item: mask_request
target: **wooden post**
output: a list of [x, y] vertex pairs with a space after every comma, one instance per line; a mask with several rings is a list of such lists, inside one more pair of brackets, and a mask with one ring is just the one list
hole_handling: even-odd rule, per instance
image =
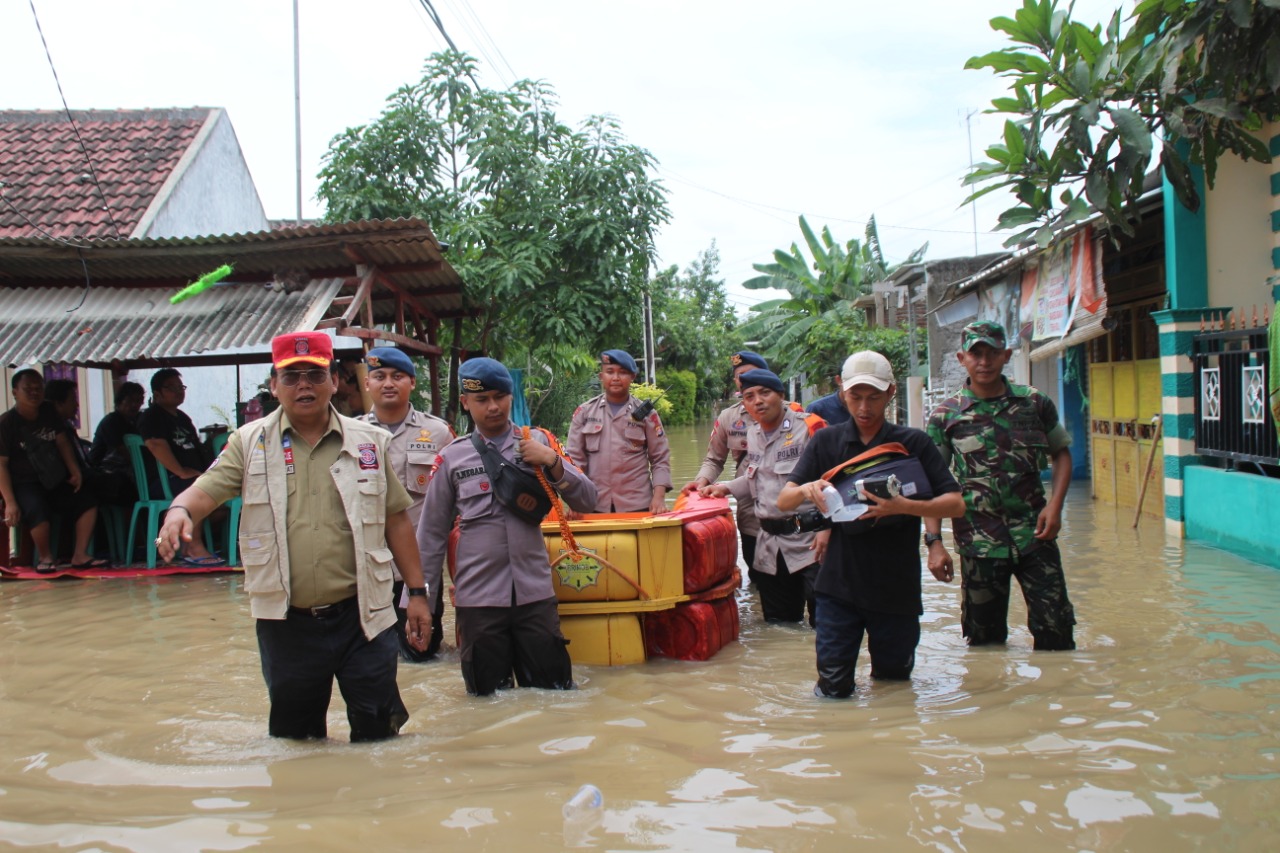
[[1132, 527], [1137, 528], [1140, 519], [1154, 461], [1154, 457], [1160, 444], [1162, 436], [1162, 417], [1158, 415], [1153, 418], [1156, 427], [1150, 452], [1148, 458], [1146, 468], [1136, 506]]

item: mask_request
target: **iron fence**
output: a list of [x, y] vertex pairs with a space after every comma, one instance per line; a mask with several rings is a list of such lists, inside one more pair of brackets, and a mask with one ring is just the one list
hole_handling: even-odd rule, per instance
[[1199, 333], [1194, 340], [1193, 357], [1197, 387], [1196, 404], [1196, 450], [1200, 455], [1275, 465], [1280, 457], [1280, 445], [1268, 403], [1268, 352], [1266, 327], [1243, 329], [1227, 329]]

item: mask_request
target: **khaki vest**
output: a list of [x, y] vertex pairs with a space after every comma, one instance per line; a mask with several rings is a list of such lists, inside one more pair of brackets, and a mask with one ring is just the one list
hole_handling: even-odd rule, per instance
[[[290, 582], [286, 511], [287, 481], [280, 432], [281, 410], [238, 429], [244, 453], [239, 546], [245, 568], [245, 591], [250, 595], [252, 617], [260, 619], [286, 619], [290, 593]], [[337, 461], [329, 469], [339, 494], [353, 535], [358, 603], [363, 631], [370, 640], [397, 621], [392, 605], [393, 560], [385, 539], [388, 433], [380, 428], [343, 418], [343, 446]], [[360, 444], [375, 444], [378, 463], [377, 468], [360, 468]]]

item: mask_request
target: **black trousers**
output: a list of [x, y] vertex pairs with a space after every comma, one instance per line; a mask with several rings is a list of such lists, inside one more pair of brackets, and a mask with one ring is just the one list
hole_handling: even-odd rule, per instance
[[820, 593], [816, 597], [818, 616], [816, 647], [818, 678], [816, 691], [819, 695], [836, 698], [849, 697], [854, 689], [854, 674], [863, 637], [867, 638], [872, 667], [871, 676], [877, 679], [902, 680], [909, 678], [914, 666], [916, 648], [920, 638], [919, 616], [912, 614], [894, 614], [865, 610], [851, 603]]
[[346, 705], [352, 742], [386, 739], [397, 734], [409, 715], [401, 700], [396, 681], [398, 649], [392, 626], [369, 641], [361, 628], [357, 600], [353, 597], [321, 617], [290, 610], [284, 620], [257, 619], [257, 631], [263, 674], [271, 701], [269, 730], [270, 736], [294, 739], [327, 737], [326, 716], [335, 677]]
[[575, 689], [566, 640], [561, 633], [556, 599], [552, 597], [536, 602], [506, 607], [455, 607], [455, 614], [459, 631], [461, 670], [468, 693], [481, 696], [514, 686], [554, 689]]
[[442, 619], [444, 610], [444, 595], [442, 590], [438, 595], [435, 608], [432, 614], [432, 627], [426, 651], [419, 651], [410, 645], [406, 634], [407, 610], [398, 606], [404, 584], [403, 580], [396, 580], [393, 585], [393, 594], [392, 599], [397, 618], [397, 637], [401, 658], [407, 662], [422, 663], [434, 660], [442, 643], [443, 633]]
[[765, 620], [771, 622], [803, 622], [807, 606], [810, 626], [816, 625], [814, 585], [820, 564], [812, 563], [795, 571], [789, 571], [780, 549], [776, 556], [776, 574], [772, 575], [757, 571], [755, 580]]

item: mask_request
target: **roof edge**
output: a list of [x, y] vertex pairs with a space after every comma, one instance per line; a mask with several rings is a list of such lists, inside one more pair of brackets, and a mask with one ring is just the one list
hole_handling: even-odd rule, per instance
[[171, 197], [184, 175], [195, 161], [214, 128], [226, 111], [221, 107], [207, 108], [207, 115], [199, 130], [150, 202], [130, 236], [132, 238], [143, 238]]

